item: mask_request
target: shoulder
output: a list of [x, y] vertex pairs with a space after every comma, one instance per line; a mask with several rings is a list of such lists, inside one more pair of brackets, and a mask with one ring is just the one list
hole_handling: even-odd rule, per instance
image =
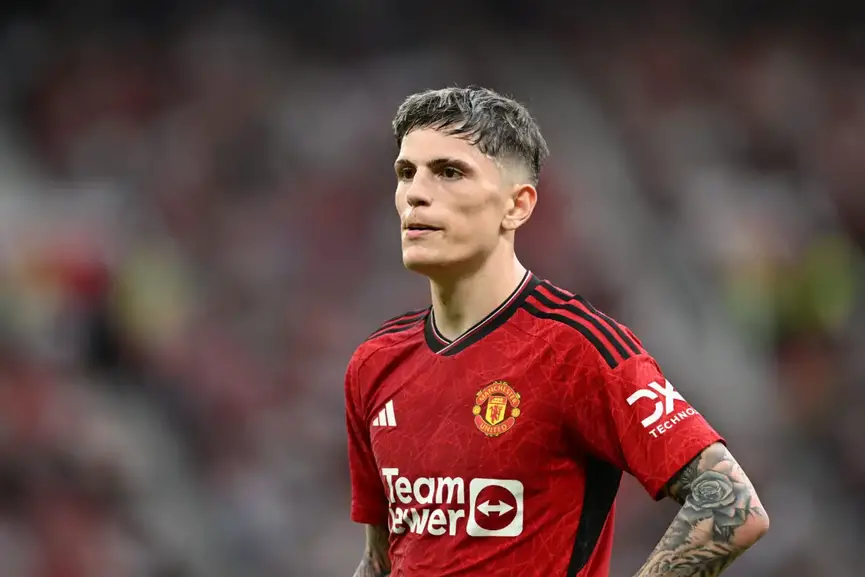
[[555, 285], [547, 280], [541, 280], [522, 305], [528, 313], [537, 319], [537, 323], [560, 354], [572, 359], [576, 355], [597, 356], [611, 368], [615, 368], [626, 360], [646, 353], [640, 341], [628, 327], [598, 309], [585, 298]]
[[352, 356], [349, 367], [357, 371], [367, 360], [381, 352], [389, 350], [403, 343], [422, 332], [425, 319], [429, 313], [430, 307], [407, 311], [391, 318], [382, 323], [357, 347]]

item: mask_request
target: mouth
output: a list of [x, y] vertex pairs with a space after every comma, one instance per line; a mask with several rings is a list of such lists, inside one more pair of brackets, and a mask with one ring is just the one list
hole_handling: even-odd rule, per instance
[[430, 225], [418, 223], [412, 223], [404, 226], [404, 239], [410, 240], [421, 239], [433, 234], [441, 229], [437, 227]]
[[405, 227], [405, 230], [410, 231], [418, 232], [425, 231], [435, 231], [440, 230], [439, 228], [434, 226], [423, 224], [410, 224]]

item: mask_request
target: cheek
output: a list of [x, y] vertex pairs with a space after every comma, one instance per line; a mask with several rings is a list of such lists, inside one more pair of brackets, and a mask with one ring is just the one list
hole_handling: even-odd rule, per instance
[[459, 206], [458, 212], [462, 217], [461, 228], [466, 235], [478, 240], [482, 238], [492, 237], [498, 234], [502, 216], [500, 204], [496, 199], [486, 198], [482, 199], [474, 199], [470, 202], [465, 202]]
[[405, 193], [400, 189], [403, 188], [398, 186], [394, 194], [394, 205], [397, 213], [401, 215], [406, 204], [406, 197]]
[[453, 206], [461, 213], [474, 218], [486, 220], [490, 215], [499, 211], [499, 199], [481, 190], [474, 189], [465, 194], [462, 194], [455, 197]]
[[472, 218], [474, 219], [485, 228], [495, 228], [497, 231], [497, 226], [501, 221], [504, 215], [504, 209], [500, 199], [496, 196], [490, 195], [478, 200], [472, 207]]

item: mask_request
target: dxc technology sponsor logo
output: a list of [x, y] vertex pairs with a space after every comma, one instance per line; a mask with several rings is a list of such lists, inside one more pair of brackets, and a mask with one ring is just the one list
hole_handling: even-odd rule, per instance
[[[696, 410], [689, 406], [683, 410], [676, 412], [675, 402], [680, 401], [687, 404], [684, 398], [677, 392], [669, 381], [665, 380], [666, 385], [662, 386], [656, 382], [649, 383], [646, 388], [636, 391], [627, 398], [627, 402], [631, 407], [641, 399], [655, 401], [653, 413], [641, 421], [642, 426], [648, 429], [652, 437], [656, 438], [672, 428], [681, 421], [697, 414]], [[658, 424], [661, 419], [667, 417], [664, 421]]]

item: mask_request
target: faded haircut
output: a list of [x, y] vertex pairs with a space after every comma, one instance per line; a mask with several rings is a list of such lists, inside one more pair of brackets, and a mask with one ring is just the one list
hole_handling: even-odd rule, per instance
[[392, 124], [397, 147], [401, 147], [403, 139], [414, 129], [432, 128], [465, 139], [485, 154], [500, 162], [515, 162], [525, 168], [533, 185], [537, 185], [542, 166], [549, 153], [547, 145], [536, 122], [522, 103], [486, 88], [472, 86], [464, 88], [455, 87], [424, 91], [410, 95], [399, 107]]

